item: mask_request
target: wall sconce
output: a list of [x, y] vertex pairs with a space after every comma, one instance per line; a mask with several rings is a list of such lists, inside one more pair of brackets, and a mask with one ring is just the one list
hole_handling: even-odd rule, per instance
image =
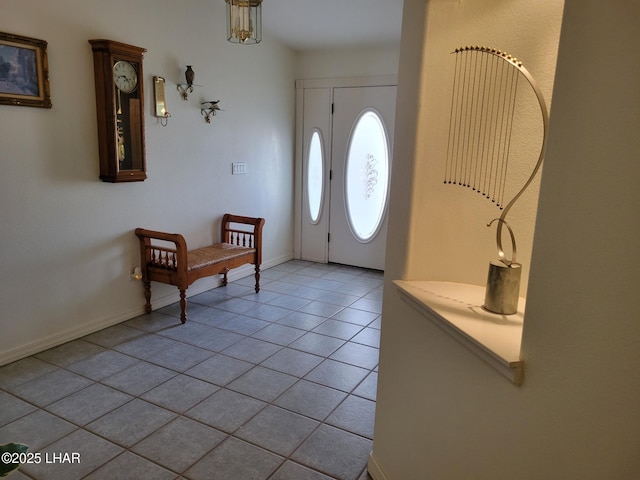
[[163, 127], [168, 125], [168, 118], [172, 115], [167, 111], [167, 106], [165, 92], [165, 79], [162, 77], [154, 76], [154, 89], [155, 111], [155, 116], [160, 119], [160, 123]]
[[205, 118], [206, 123], [211, 123], [212, 117], [216, 115], [216, 111], [221, 110], [218, 104], [220, 100], [214, 101], [209, 101], [201, 103], [202, 107], [201, 109], [201, 113]]
[[186, 84], [178, 84], [177, 89], [180, 93], [183, 100], [186, 101], [188, 100], [188, 94], [193, 92], [195, 72], [193, 71], [192, 66], [188, 65], [187, 64], [185, 74]]
[[243, 44], [258, 44], [261, 40], [261, 8], [262, 0], [225, 0], [226, 4], [227, 18], [227, 38], [229, 42]]

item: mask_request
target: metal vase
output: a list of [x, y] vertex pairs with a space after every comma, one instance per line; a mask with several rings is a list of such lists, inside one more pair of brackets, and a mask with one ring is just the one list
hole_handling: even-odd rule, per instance
[[509, 315], [517, 312], [519, 297], [519, 292], [522, 267], [520, 263], [513, 263], [508, 266], [501, 262], [495, 261], [491, 261], [489, 267], [485, 298], [484, 308], [493, 313]]

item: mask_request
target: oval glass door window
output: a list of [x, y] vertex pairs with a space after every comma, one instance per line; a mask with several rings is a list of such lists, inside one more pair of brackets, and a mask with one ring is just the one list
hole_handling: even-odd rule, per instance
[[312, 134], [309, 146], [307, 164], [307, 201], [309, 209], [309, 213], [312, 223], [318, 223], [321, 210], [324, 185], [324, 158], [320, 133], [315, 129]]
[[367, 242], [374, 238], [382, 223], [387, 199], [390, 166], [387, 136], [383, 122], [378, 113], [372, 110], [365, 110], [359, 116], [352, 129], [347, 151], [345, 182], [345, 203], [349, 225], [355, 237], [362, 242]]

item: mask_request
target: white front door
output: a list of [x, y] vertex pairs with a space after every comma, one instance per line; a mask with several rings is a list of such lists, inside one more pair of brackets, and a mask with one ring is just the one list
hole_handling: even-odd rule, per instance
[[331, 112], [332, 88], [309, 88], [304, 90], [304, 108], [303, 133], [302, 203], [301, 258], [323, 263], [328, 262], [328, 247], [327, 243], [328, 235], [330, 207], [329, 188], [331, 137]]
[[329, 261], [343, 264], [383, 270], [385, 257], [387, 226], [386, 216], [391, 168], [393, 136], [394, 135], [396, 86], [363, 87], [335, 88], [332, 136], [329, 229]]
[[320, 262], [331, 262], [382, 270], [384, 266], [386, 242], [386, 212], [391, 169], [391, 157], [395, 115], [396, 87], [386, 84], [378, 86], [328, 86], [324, 85], [301, 88], [298, 100], [302, 106], [300, 129], [301, 138], [300, 213], [299, 220], [300, 258]]

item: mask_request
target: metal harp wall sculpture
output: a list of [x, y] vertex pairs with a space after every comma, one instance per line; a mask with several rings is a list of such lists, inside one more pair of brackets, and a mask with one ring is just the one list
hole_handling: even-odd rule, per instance
[[[548, 123], [548, 112], [541, 92], [536, 82], [519, 60], [496, 49], [477, 46], [467, 46], [455, 50], [456, 60], [444, 183], [470, 188], [495, 204], [502, 212], [499, 218], [494, 218], [487, 226], [497, 222], [496, 239], [499, 261], [490, 261], [484, 308], [492, 312], [502, 314], [516, 314], [518, 304], [521, 272], [521, 264], [516, 262], [516, 243], [514, 234], [506, 219], [508, 212], [532, 181], [542, 164], [544, 153]], [[541, 149], [536, 163], [530, 176], [521, 188], [509, 201], [505, 200], [505, 188], [508, 182], [509, 162], [512, 133], [519, 81], [522, 76], [527, 81], [537, 98], [541, 111], [543, 128]], [[503, 226], [507, 228], [510, 236], [512, 248], [511, 258], [507, 258], [502, 245]]]

